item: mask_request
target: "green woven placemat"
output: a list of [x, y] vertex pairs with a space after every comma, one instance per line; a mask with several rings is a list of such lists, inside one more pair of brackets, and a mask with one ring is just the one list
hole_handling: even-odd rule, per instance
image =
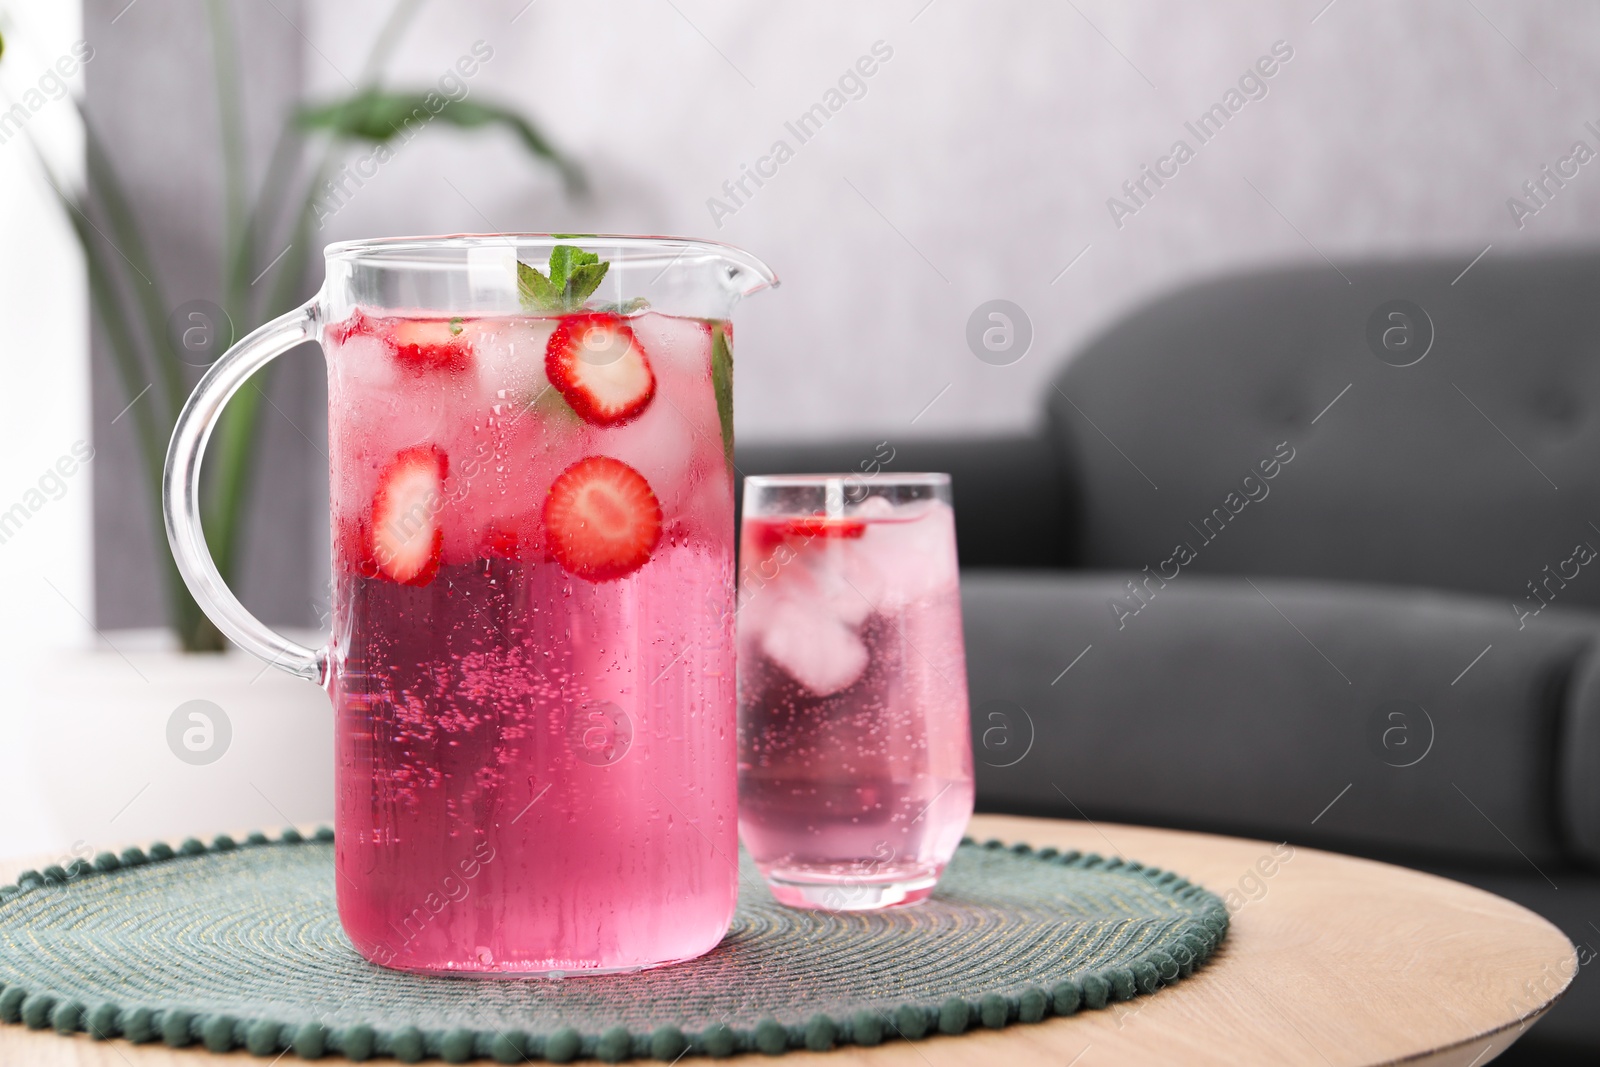
[[656, 1058], [860, 1045], [1043, 1020], [1151, 992], [1194, 971], [1223, 938], [1229, 920], [1221, 899], [1175, 874], [1091, 854], [963, 842], [933, 898], [916, 908], [847, 914], [792, 910], [775, 903], [746, 858], [736, 919], [721, 946], [700, 959], [640, 974], [523, 981], [422, 977], [378, 968], [357, 956], [336, 919], [331, 832], [306, 839], [291, 829], [277, 842], [262, 835], [125, 852], [21, 875], [0, 892], [0, 1019], [38, 1029], [256, 1053], [417, 1060], [436, 1056], [449, 1062]]

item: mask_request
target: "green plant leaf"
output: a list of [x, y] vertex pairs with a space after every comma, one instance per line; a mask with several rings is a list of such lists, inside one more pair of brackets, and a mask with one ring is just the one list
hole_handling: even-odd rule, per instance
[[579, 194], [586, 192], [587, 182], [582, 170], [576, 163], [560, 153], [528, 119], [508, 108], [479, 101], [462, 100], [448, 107], [440, 114], [449, 114], [452, 122], [464, 128], [489, 124], [499, 124], [516, 135], [529, 153], [550, 163], [558, 169], [569, 192]]
[[405, 120], [420, 112], [416, 118], [423, 122], [430, 121], [432, 117], [424, 102], [425, 96], [419, 93], [390, 93], [375, 89], [368, 89], [320, 106], [301, 106], [296, 115], [297, 126], [305, 130], [324, 130], [339, 136], [385, 142], [404, 131]]
[[297, 125], [304, 130], [322, 130], [341, 137], [385, 143], [395, 140], [408, 141], [434, 120], [463, 129], [497, 125], [511, 131], [531, 154], [556, 166], [570, 192], [582, 192], [587, 186], [580, 167], [560, 153], [531, 121], [510, 108], [470, 99], [447, 101], [437, 111], [428, 106], [431, 98], [436, 107], [443, 98], [435, 91], [388, 91], [372, 88], [320, 105], [302, 107], [296, 114]]
[[724, 323], [715, 323], [712, 328], [713, 345], [711, 366], [714, 394], [720, 423], [726, 461], [731, 472], [734, 458], [733, 404], [733, 363], [731, 349]]

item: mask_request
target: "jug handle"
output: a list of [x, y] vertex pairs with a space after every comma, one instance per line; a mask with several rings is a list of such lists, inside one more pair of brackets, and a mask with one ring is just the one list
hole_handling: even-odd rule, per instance
[[208, 439], [230, 398], [262, 366], [300, 343], [317, 339], [318, 297], [262, 326], [231, 347], [207, 370], [178, 416], [167, 455], [163, 479], [162, 502], [167, 535], [178, 570], [200, 608], [226, 637], [244, 650], [293, 675], [324, 684], [329, 650], [308, 648], [275, 632], [250, 613], [230, 590], [218, 570], [204, 538], [198, 496], [202, 459]]

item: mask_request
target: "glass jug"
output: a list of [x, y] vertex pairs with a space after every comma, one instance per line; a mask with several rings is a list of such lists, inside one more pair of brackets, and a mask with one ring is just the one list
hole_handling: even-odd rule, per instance
[[[724, 244], [664, 238], [494, 235], [359, 241], [328, 246], [323, 291], [304, 306], [261, 327], [223, 355], [201, 380], [177, 421], [165, 469], [164, 514], [175, 560], [199, 604], [237, 646], [328, 689], [336, 712], [336, 880], [340, 921], [358, 951], [372, 962], [404, 970], [518, 976], [628, 971], [692, 958], [716, 946], [731, 922], [737, 887], [731, 311], [741, 297], [777, 283], [765, 264]], [[323, 344], [328, 370], [333, 589], [332, 637], [321, 651], [285, 639], [249, 614], [222, 581], [202, 537], [197, 496], [204, 445], [228, 398], [263, 364], [307, 339]]]

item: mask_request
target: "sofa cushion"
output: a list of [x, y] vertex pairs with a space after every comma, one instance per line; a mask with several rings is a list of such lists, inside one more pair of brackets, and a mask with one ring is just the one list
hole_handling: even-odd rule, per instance
[[[1321, 578], [1472, 591], [1496, 598], [1507, 615], [1545, 605], [1600, 605], [1600, 319], [1593, 296], [1600, 283], [1600, 254], [1513, 257], [1497, 247], [1456, 281], [1469, 258], [1342, 266], [1346, 279], [1324, 264], [1207, 281], [1141, 307], [1074, 358], [1047, 394], [1050, 423], [1082, 502], [1082, 566], [1136, 570], [1169, 559], [1180, 544], [1192, 548], [1194, 572]], [[1395, 299], [1409, 301], [1426, 314], [1390, 318]]]
[[1533, 876], [1581, 857], [1568, 850], [1556, 772], [1570, 681], [1591, 653], [1600, 626], [1585, 614], [1546, 614], [1520, 630], [1493, 601], [1424, 591], [1181, 576], [1164, 584], [1141, 579], [1136, 599], [1128, 575], [987, 574], [963, 576], [963, 604], [980, 808], [1221, 830], [1371, 853], [1390, 853], [1497, 864]]

